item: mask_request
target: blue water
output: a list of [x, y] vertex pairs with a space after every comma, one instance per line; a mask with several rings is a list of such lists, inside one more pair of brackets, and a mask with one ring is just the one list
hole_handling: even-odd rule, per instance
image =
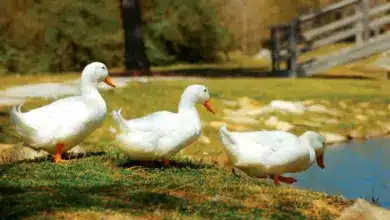
[[347, 198], [364, 198], [371, 199], [373, 196], [378, 198], [380, 203], [383, 207], [390, 208], [390, 138], [382, 138], [363, 142], [355, 141], [351, 142], [327, 149], [325, 155], [325, 169], [321, 169], [315, 164], [307, 171], [297, 174], [290, 175], [297, 178], [296, 188], [311, 189], [315, 191], [325, 192], [334, 195], [342, 195]]

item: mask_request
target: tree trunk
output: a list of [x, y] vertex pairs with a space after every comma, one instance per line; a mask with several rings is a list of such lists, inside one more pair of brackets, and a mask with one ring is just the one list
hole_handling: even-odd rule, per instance
[[126, 75], [131, 75], [150, 74], [150, 64], [146, 54], [143, 38], [142, 24], [141, 13], [139, 2], [139, 0], [120, 0], [120, 5], [122, 21], [124, 31], [125, 63], [126, 71]]

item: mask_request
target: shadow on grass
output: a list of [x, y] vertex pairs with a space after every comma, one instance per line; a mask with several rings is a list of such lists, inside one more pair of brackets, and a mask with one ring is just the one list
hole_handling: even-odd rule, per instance
[[62, 158], [66, 160], [79, 159], [90, 157], [97, 156], [102, 156], [106, 154], [106, 152], [100, 151], [96, 152], [90, 152], [74, 154], [75, 153], [64, 152], [62, 156]]
[[[164, 165], [163, 161], [139, 161], [130, 159], [122, 163], [118, 164], [118, 167], [125, 168], [137, 167], [156, 168], [169, 168], [168, 166]], [[201, 169], [214, 167], [213, 165], [199, 162], [195, 162], [190, 160], [183, 159], [185, 160], [170, 160], [170, 167], [181, 168]]]
[[[304, 210], [312, 208], [310, 201], [298, 202], [291, 198], [291, 194], [277, 193], [270, 196], [277, 196], [278, 201], [270, 203], [250, 199], [254, 192], [249, 186], [260, 186], [247, 180], [241, 180], [222, 170], [206, 167], [213, 167], [199, 162], [180, 159], [173, 161], [173, 168], [161, 169], [129, 170], [117, 167], [117, 162], [124, 167], [140, 165], [135, 161], [129, 161], [125, 158], [107, 153], [102, 156], [91, 157], [70, 163], [54, 164], [49, 161], [43, 161], [39, 163], [17, 163], [4, 166], [0, 166], [0, 219], [15, 219], [28, 216], [37, 216], [43, 213], [55, 215], [57, 211], [67, 211], [71, 216], [73, 211], [83, 211], [88, 210], [104, 212], [108, 210], [128, 213], [135, 216], [153, 216], [155, 209], [164, 216], [158, 217], [181, 216], [190, 216], [204, 218], [229, 219], [260, 218], [264, 216], [279, 219], [305, 218]], [[161, 167], [162, 163], [158, 163], [157, 169]]]
[[[2, 199], [0, 201], [0, 218], [5, 219], [10, 219], [38, 215], [42, 212], [48, 213], [63, 210], [81, 210], [90, 209], [100, 211], [109, 210], [125, 212], [138, 216], [147, 215], [149, 216], [157, 209], [169, 212], [176, 212], [176, 215], [191, 216], [198, 216], [210, 218], [231, 218], [258, 217], [264, 215], [264, 210], [257, 208], [250, 208], [240, 204], [221, 201], [206, 200], [199, 202], [164, 193], [153, 192], [148, 190], [141, 191], [129, 186], [114, 184], [96, 187], [79, 187], [59, 184], [51, 187], [14, 187], [10, 185], [0, 184], [0, 191]], [[272, 218], [282, 219], [295, 217], [304, 218], [304, 215], [297, 210], [286, 208], [285, 204], [281, 202], [271, 214]]]
[[310, 77], [312, 77], [312, 78], [329, 79], [350, 79], [367, 80], [378, 80], [374, 78], [373, 77], [363, 76], [356, 76], [340, 75], [314, 75]]
[[[164, 70], [152, 73], [155, 76], [179, 76], [202, 77], [219, 78], [228, 77], [288, 77], [288, 72], [283, 70], [284, 71], [275, 71], [273, 72], [268, 70], [268, 68], [192, 68], [190, 69]], [[130, 72], [116, 72], [112, 75], [119, 76], [129, 76], [133, 74]]]

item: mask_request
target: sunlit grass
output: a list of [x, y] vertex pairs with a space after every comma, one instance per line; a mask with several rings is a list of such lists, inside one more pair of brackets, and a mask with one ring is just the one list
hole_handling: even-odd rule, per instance
[[[33, 162], [26, 161], [0, 166], [1, 214], [8, 217], [27, 216], [34, 218], [45, 216], [49, 218], [61, 216], [91, 218], [97, 215], [121, 215], [130, 217], [171, 218], [237, 218], [260, 217], [286, 219], [299, 218], [335, 218], [351, 201], [334, 196], [286, 187], [275, 187], [264, 180], [234, 176], [224, 165], [225, 153], [218, 137], [217, 130], [206, 125], [211, 121], [223, 119], [224, 100], [234, 100], [247, 95], [263, 106], [273, 99], [329, 101], [328, 108], [339, 108], [338, 101], [347, 102], [349, 113], [342, 116], [339, 124], [310, 129], [341, 132], [358, 126], [353, 110], [361, 103], [370, 102], [368, 109], [387, 111], [390, 93], [388, 89], [390, 82], [369, 80], [287, 79], [199, 79], [197, 80], [154, 80], [147, 83], [137, 85], [131, 82], [128, 87], [101, 92], [108, 105], [109, 114], [102, 126], [84, 141], [83, 148], [90, 152], [98, 152], [82, 158], [71, 159], [66, 164], [53, 165], [48, 158]], [[123, 108], [122, 114], [126, 118], [135, 118], [159, 110], [176, 111], [180, 95], [186, 86], [194, 83], [207, 85], [213, 96], [212, 103], [218, 114], [212, 115], [200, 106], [198, 107], [204, 127], [202, 133], [210, 139], [210, 144], [196, 142], [177, 155], [172, 168], [167, 168], [158, 163], [148, 168], [128, 159], [118, 151], [108, 128], [115, 127], [110, 115], [112, 109]], [[0, 107], [0, 115], [1, 143], [15, 143], [20, 142], [9, 122], [9, 107]], [[281, 119], [294, 122], [317, 116], [313, 112], [300, 116], [276, 114]], [[24, 109], [31, 109], [50, 102], [50, 100], [35, 99], [25, 104]], [[28, 79], [21, 77], [21, 81], [9, 78], [9, 85], [23, 84]], [[376, 120], [386, 120], [388, 115], [374, 117], [367, 122], [374, 124]], [[309, 128], [297, 126], [292, 132], [299, 133]], [[51, 81], [51, 76], [43, 76], [36, 81]], [[263, 123], [248, 127], [251, 129], [263, 129]], [[73, 76], [64, 75], [54, 80], [73, 79]]]

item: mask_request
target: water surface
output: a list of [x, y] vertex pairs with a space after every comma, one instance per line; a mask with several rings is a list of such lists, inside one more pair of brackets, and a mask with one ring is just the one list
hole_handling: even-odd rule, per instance
[[364, 142], [358, 141], [354, 141], [334, 147], [328, 148], [325, 155], [325, 169], [321, 169], [314, 165], [307, 171], [297, 174], [291, 174], [299, 180], [295, 185], [299, 188], [310, 189], [334, 195], [342, 195], [348, 198], [365, 198], [370, 199], [374, 197], [379, 199], [379, 204], [390, 209], [390, 138], [379, 139], [369, 140]]

